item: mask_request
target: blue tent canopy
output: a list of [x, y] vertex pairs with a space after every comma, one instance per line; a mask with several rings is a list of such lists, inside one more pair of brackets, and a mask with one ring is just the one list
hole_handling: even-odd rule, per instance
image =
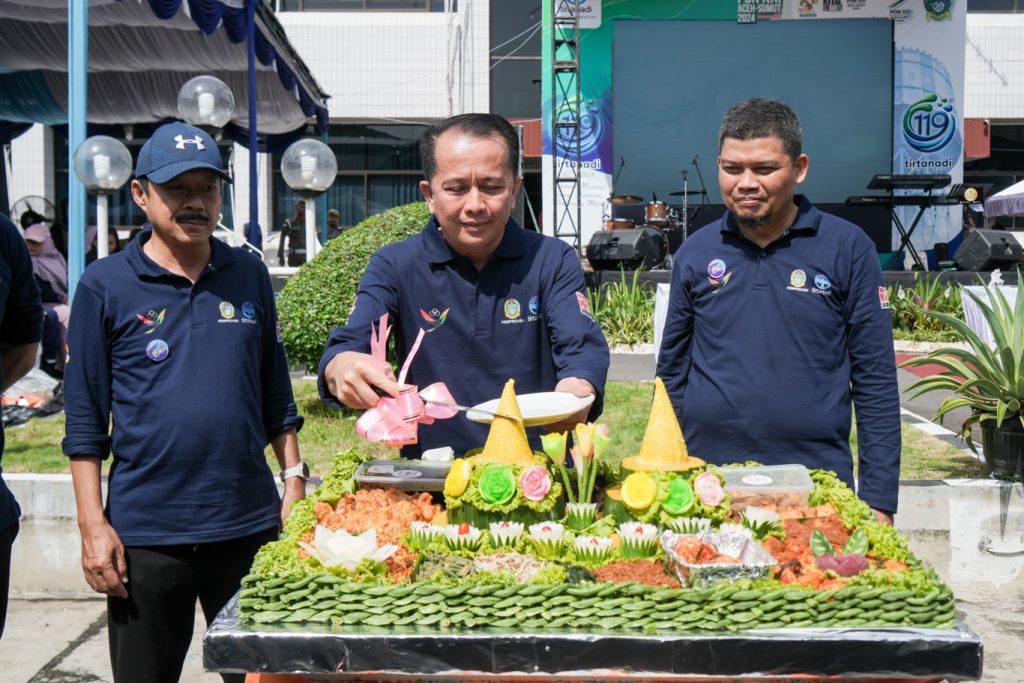
[[[225, 134], [246, 145], [249, 125], [245, 2], [224, 0], [89, 0], [88, 120], [90, 124], [154, 124], [177, 117], [176, 98], [179, 87], [195, 75], [208, 74], [224, 80], [236, 96], [236, 110]], [[40, 123], [57, 126], [68, 123], [67, 81], [68, 0], [0, 0], [0, 130], [7, 124]], [[321, 133], [328, 125], [327, 97], [289, 42], [272, 11], [261, 1], [256, 10], [255, 54], [257, 59], [257, 125], [260, 147], [276, 147], [300, 134], [314, 116]]]

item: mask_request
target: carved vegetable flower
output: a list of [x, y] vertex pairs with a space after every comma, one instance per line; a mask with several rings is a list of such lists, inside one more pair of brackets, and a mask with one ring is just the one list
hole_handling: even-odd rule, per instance
[[515, 544], [523, 534], [524, 529], [524, 525], [518, 522], [503, 521], [489, 523], [489, 531], [495, 546], [500, 547], [511, 546]]
[[717, 475], [711, 472], [704, 472], [695, 478], [693, 484], [693, 488], [698, 497], [703, 504], [710, 507], [715, 507], [721, 503], [724, 498], [724, 492], [721, 481]]
[[516, 479], [511, 469], [506, 465], [492, 464], [486, 466], [479, 480], [479, 488], [480, 494], [484, 501], [491, 504], [500, 505], [506, 503], [514, 497], [516, 490]]
[[543, 500], [549, 492], [551, 488], [551, 478], [546, 468], [541, 466], [532, 466], [523, 470], [519, 478], [519, 485], [524, 497], [528, 500], [537, 501]]
[[375, 562], [383, 562], [398, 550], [398, 546], [389, 544], [379, 547], [377, 545], [376, 530], [372, 528], [358, 535], [353, 535], [344, 530], [334, 531], [319, 525], [315, 529], [314, 541], [312, 545], [300, 541], [301, 546], [321, 563], [325, 567], [341, 567], [350, 572], [355, 570], [363, 559], [368, 559]]

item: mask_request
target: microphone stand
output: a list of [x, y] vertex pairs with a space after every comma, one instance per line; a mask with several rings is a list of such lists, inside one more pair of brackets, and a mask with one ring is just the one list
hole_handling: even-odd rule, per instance
[[688, 183], [687, 170], [683, 169], [681, 173], [683, 181], [683, 191], [682, 195], [683, 207], [682, 215], [683, 227], [683, 242], [688, 238], [688, 225], [689, 221], [688, 212]]
[[706, 191], [706, 185], [703, 179], [698, 162], [700, 156], [696, 154], [692, 163], [696, 170], [701, 184], [701, 195], [702, 199], [701, 206], [707, 206], [710, 204], [707, 192]]

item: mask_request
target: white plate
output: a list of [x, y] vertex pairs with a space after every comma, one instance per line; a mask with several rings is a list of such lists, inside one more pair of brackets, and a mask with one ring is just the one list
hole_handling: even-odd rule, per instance
[[[517, 398], [525, 426], [535, 426], [551, 424], [566, 418], [593, 404], [595, 396], [579, 397], [569, 392], [542, 392], [538, 393], [518, 395]], [[480, 423], [489, 423], [493, 420], [491, 415], [480, 411], [492, 412], [497, 410], [500, 399], [495, 399], [477, 405], [467, 412], [467, 419]]]

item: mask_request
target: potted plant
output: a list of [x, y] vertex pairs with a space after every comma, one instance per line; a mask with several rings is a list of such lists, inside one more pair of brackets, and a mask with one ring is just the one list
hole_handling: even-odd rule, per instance
[[1024, 334], [1024, 276], [1017, 271], [1017, 299], [1011, 307], [1002, 291], [995, 287], [987, 289], [987, 301], [967, 290], [963, 292], [976, 302], [991, 330], [994, 341], [992, 347], [963, 321], [946, 313], [930, 310], [922, 313], [947, 323], [955, 332], [958, 340], [966, 343], [967, 348], [944, 347], [902, 363], [901, 367], [935, 364], [942, 368], [941, 372], [915, 382], [905, 391], [914, 392], [911, 398], [936, 390], [949, 390], [954, 394], [944, 399], [935, 416], [936, 420], [958, 407], [967, 407], [972, 411], [960, 427], [959, 434], [972, 450], [976, 452], [970, 428], [977, 423], [980, 427], [986, 468], [993, 477], [1020, 480], [1024, 479]]

